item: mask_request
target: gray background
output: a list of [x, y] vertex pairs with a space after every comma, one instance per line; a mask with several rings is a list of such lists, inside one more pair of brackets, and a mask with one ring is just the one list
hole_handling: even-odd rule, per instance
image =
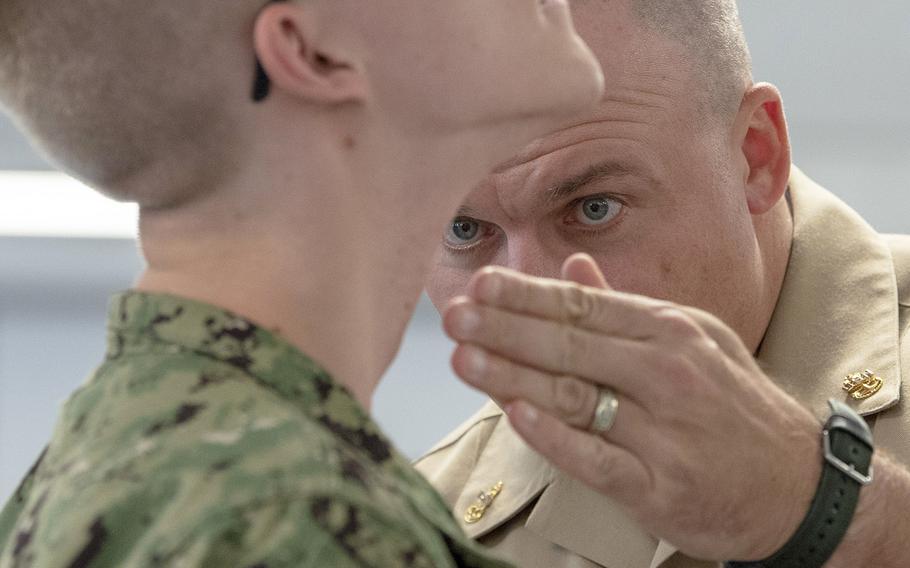
[[[756, 78], [778, 84], [784, 94], [793, 137], [795, 161], [812, 176], [845, 199], [882, 231], [910, 233], [910, 4], [904, 0], [746, 0], [740, 3], [755, 62]], [[0, 235], [0, 502], [8, 495], [50, 435], [56, 411], [69, 392], [88, 374], [102, 353], [105, 303], [109, 293], [127, 287], [141, 265], [131, 240], [20, 238]], [[425, 300], [417, 311], [401, 353], [376, 396], [375, 414], [404, 452], [415, 457], [479, 406], [483, 398], [460, 385], [448, 370], [449, 343], [438, 331], [438, 317]], [[0, 169], [49, 169], [8, 123], [0, 119]]]

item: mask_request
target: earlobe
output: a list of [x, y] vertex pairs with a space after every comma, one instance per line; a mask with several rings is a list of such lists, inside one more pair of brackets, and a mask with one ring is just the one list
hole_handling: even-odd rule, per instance
[[739, 119], [744, 126], [742, 130], [741, 149], [747, 169], [745, 179], [746, 195], [750, 211], [753, 215], [761, 215], [772, 209], [783, 197], [787, 188], [791, 165], [791, 154], [788, 131], [781, 98], [778, 90], [770, 84], [757, 84], [750, 88], [744, 97]]
[[340, 47], [331, 45], [320, 45], [319, 23], [317, 15], [310, 12], [307, 7], [292, 3], [276, 3], [264, 8], [257, 18], [254, 29], [254, 43], [256, 54], [265, 73], [273, 85], [273, 89], [311, 103], [324, 104], [342, 104], [365, 100], [368, 91], [366, 77], [354, 62], [345, 57]]

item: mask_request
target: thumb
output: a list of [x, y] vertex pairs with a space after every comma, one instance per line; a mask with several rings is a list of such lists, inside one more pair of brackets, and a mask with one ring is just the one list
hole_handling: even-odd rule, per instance
[[585, 253], [578, 253], [571, 256], [564, 262], [561, 272], [563, 279], [569, 281], [593, 288], [604, 289], [610, 290], [611, 289], [599, 267], [591, 256]]

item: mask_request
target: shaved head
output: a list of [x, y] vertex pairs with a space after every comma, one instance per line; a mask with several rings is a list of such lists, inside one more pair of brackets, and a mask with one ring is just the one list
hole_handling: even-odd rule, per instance
[[[253, 69], [252, 26], [262, 0], [211, 2], [207, 0], [70, 0], [64, 3], [50, 0], [0, 0], [0, 103], [59, 167], [114, 197], [159, 206], [179, 197], [179, 193], [213, 183], [198, 176], [224, 173], [241, 141], [234, 140], [234, 109], [247, 100]], [[132, 174], [151, 171], [167, 194], [133, 195], [128, 189]], [[231, 65], [249, 71], [249, 81], [241, 81], [218, 67]]]
[[631, 0], [633, 11], [647, 27], [684, 45], [694, 57], [697, 69], [710, 95], [709, 104], [722, 111], [734, 110], [738, 107], [745, 87], [752, 79], [751, 59], [735, 0]]
[[[586, 13], [594, 15], [598, 5], [606, 7], [612, 5], [623, 6], [626, 10], [644, 30], [680, 45], [689, 56], [689, 62], [704, 98], [700, 102], [705, 109], [726, 116], [738, 109], [745, 89], [752, 81], [752, 70], [751, 59], [735, 0], [574, 0]], [[609, 17], [616, 12], [604, 10], [604, 17]]]

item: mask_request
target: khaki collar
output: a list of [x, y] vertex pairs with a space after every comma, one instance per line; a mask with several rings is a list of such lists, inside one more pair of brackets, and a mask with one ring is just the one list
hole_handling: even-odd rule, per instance
[[[827, 415], [826, 401], [831, 398], [847, 401], [863, 415], [870, 415], [891, 407], [899, 401], [901, 381], [899, 338], [898, 290], [892, 256], [886, 241], [853, 211], [794, 167], [791, 184], [794, 220], [794, 239], [789, 266], [780, 298], [757, 358], [766, 373], [821, 417]], [[856, 403], [841, 389], [845, 375], [871, 369], [885, 381], [884, 387], [875, 396]]]
[[[553, 543], [564, 547], [601, 565], [618, 568], [647, 565], [654, 555], [658, 543], [630, 521], [620, 508], [585, 486], [558, 472], [542, 457], [524, 443], [514, 431], [500, 409], [491, 401], [474, 418], [486, 419], [498, 416], [497, 423], [476, 461], [475, 466], [452, 508], [468, 536], [474, 539], [483, 537], [510, 520], [529, 506], [533, 507], [525, 527]], [[481, 519], [473, 524], [465, 524], [462, 517], [482, 492], [486, 492], [499, 481], [503, 481], [503, 489]], [[615, 542], [623, 542], [623, 547], [616, 547]], [[592, 519], [600, 519], [596, 524], [588, 521]]]
[[[897, 404], [900, 390], [898, 300], [894, 266], [886, 242], [853, 211], [794, 167], [790, 185], [794, 216], [794, 243], [783, 289], [758, 358], [764, 371], [820, 417], [827, 414], [827, 398], [848, 399], [841, 386], [844, 375], [870, 368], [886, 381], [881, 392], [853, 406], [866, 416]], [[522, 442], [503, 417], [499, 419], [455, 507], [455, 514], [461, 516], [483, 490], [502, 480], [505, 487], [485, 517], [475, 525], [463, 525], [471, 537], [480, 538], [515, 516], [530, 504], [534, 504], [525, 528], [604, 567], [615, 568], [646, 566], [657, 568], [677, 552], [671, 544], [651, 538], [615, 504], [560, 473]], [[481, 412], [488, 418], [500, 412], [492, 402]]]
[[[498, 406], [492, 400], [480, 411], [485, 417], [500, 416], [497, 423], [477, 460], [469, 478], [453, 506], [454, 512], [468, 536], [476, 540], [508, 521], [536, 499], [555, 479], [555, 470], [546, 460], [530, 448], [514, 431]], [[469, 508], [478, 501], [479, 494], [487, 492], [500, 481], [504, 484], [502, 490], [478, 522], [471, 524], [465, 524], [462, 517]]]

